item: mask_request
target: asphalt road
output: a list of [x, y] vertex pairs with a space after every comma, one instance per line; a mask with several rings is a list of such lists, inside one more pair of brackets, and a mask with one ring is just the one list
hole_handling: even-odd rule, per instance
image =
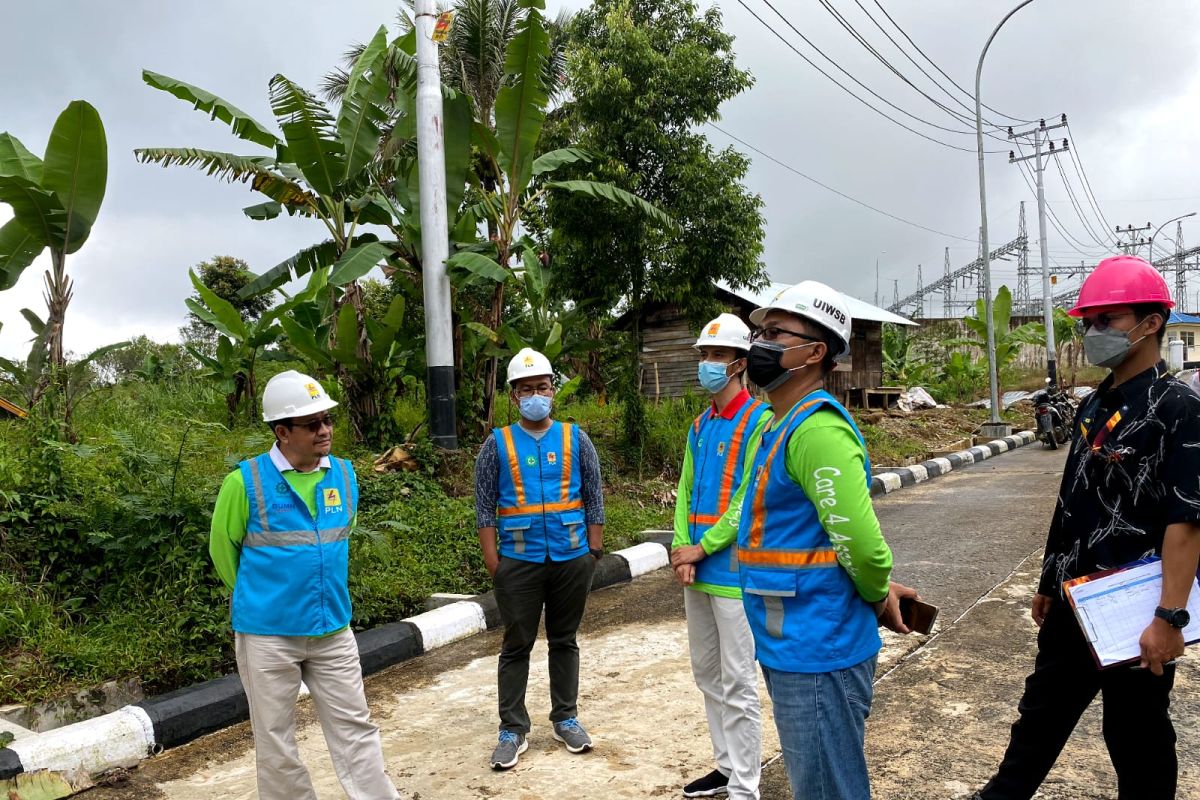
[[[877, 511], [896, 558], [896, 579], [915, 586], [942, 611], [933, 637], [887, 637], [881, 658], [874, 710], [868, 725], [868, 757], [877, 798], [963, 798], [986, 780], [1002, 752], [1025, 674], [1033, 661], [1034, 630], [1027, 607], [1064, 456], [1032, 445], [877, 500]], [[515, 770], [494, 774], [485, 764], [495, 738], [495, 656], [499, 646], [498, 631], [474, 637], [368, 678], [367, 690], [391, 774], [406, 796], [426, 800], [496, 798], [531, 800], [568, 797], [636, 798], [675, 797], [681, 784], [712, 767], [702, 705], [691, 679], [680, 591], [665, 570], [593, 595], [582, 631], [581, 719], [598, 742], [594, 753], [571, 757], [549, 737], [544, 643], [535, 648], [530, 686], [531, 746]], [[243, 724], [158, 756], [113, 784], [86, 792], [87, 800], [254, 798], [253, 754], [249, 726]], [[1099, 713], [1091, 710], [1041, 796], [1058, 800], [1115, 796], [1115, 784], [1099, 734]], [[1200, 770], [1192, 743], [1200, 741], [1200, 685], [1195, 664], [1185, 658], [1177, 680], [1175, 702], [1182, 768], [1179, 798], [1200, 798]], [[321, 799], [342, 797], [308, 701], [300, 704], [301, 749]], [[764, 690], [764, 800], [790, 798]]]

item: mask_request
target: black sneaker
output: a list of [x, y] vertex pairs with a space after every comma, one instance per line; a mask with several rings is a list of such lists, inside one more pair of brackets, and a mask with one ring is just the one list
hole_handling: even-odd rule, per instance
[[683, 789], [683, 796], [688, 798], [697, 797], [708, 797], [726, 794], [729, 778], [716, 769], [709, 774], [686, 785]]

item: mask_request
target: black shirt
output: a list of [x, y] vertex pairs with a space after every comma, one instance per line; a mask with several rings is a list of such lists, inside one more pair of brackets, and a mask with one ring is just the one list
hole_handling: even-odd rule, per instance
[[1168, 374], [1164, 361], [1115, 388], [1111, 374], [1080, 407], [1073, 427], [1074, 433], [1047, 542], [1039, 589], [1041, 595], [1059, 595], [1063, 581], [1161, 553], [1167, 525], [1178, 523], [1200, 523], [1200, 396]]

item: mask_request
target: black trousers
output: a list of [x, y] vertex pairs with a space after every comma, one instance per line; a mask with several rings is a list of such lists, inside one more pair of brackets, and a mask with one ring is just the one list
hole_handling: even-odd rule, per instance
[[579, 679], [579, 650], [575, 636], [581, 622], [596, 565], [594, 557], [588, 554], [568, 561], [536, 563], [502, 557], [494, 578], [495, 596], [505, 630], [498, 667], [498, 688], [500, 728], [527, 734], [530, 729], [530, 720], [525, 704], [530, 654], [538, 633], [543, 607], [545, 612], [552, 724], [576, 716]]
[[1019, 719], [1012, 725], [1010, 744], [995, 775], [979, 794], [985, 800], [1028, 800], [1042, 783], [1081, 717], [1098, 692], [1102, 695], [1104, 740], [1117, 775], [1119, 800], [1169, 800], [1175, 797], [1177, 777], [1176, 737], [1169, 714], [1169, 694], [1174, 682], [1175, 666], [1165, 666], [1163, 677], [1128, 665], [1099, 670], [1073, 613], [1065, 602], [1056, 599], [1038, 635], [1038, 652], [1033, 673], [1026, 678], [1025, 692], [1019, 704]]

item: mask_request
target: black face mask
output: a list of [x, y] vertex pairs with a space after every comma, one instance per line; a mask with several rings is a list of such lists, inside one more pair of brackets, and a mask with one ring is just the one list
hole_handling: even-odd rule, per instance
[[750, 381], [764, 391], [770, 392], [785, 382], [794, 370], [802, 369], [807, 365], [790, 369], [782, 367], [781, 361], [783, 354], [789, 350], [813, 346], [817, 342], [812, 342], [787, 348], [771, 342], [754, 342], [751, 346], [747, 359], [747, 375]]

